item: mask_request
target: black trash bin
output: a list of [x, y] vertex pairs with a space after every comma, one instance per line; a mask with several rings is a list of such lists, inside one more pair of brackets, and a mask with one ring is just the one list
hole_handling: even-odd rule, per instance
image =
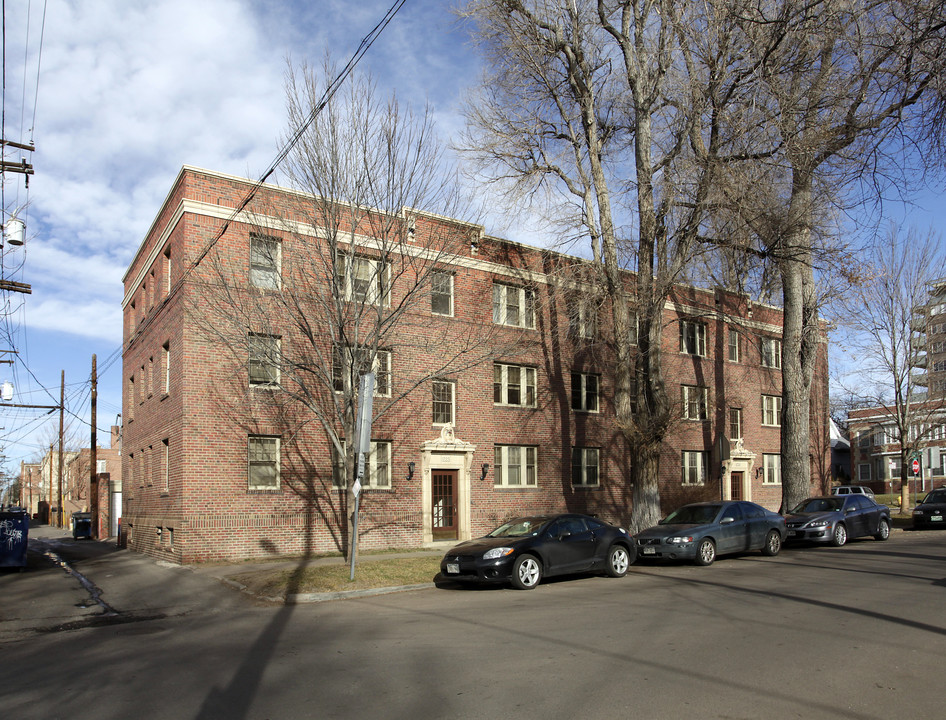
[[92, 538], [92, 513], [88, 512], [72, 512], [72, 534], [74, 539], [85, 538]]
[[28, 514], [24, 511], [2, 511], [0, 515], [0, 567], [25, 567], [27, 563], [27, 553], [29, 522]]

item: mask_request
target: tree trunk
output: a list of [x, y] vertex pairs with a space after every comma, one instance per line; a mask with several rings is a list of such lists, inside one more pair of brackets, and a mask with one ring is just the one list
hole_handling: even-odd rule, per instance
[[777, 249], [783, 290], [782, 402], [781, 425], [782, 499], [783, 509], [788, 510], [809, 495], [811, 480], [811, 432], [810, 428], [811, 388], [819, 343], [818, 310], [811, 259], [811, 231], [812, 183], [810, 175], [793, 183], [788, 230], [785, 237], [772, 240]]

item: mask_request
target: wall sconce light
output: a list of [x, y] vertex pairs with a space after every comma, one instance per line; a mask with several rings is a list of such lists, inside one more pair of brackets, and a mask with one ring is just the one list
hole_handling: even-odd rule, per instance
[[413, 479], [415, 468], [415, 461], [411, 461], [407, 463], [408, 469], [408, 473], [407, 480], [409, 481]]
[[487, 476], [489, 469], [489, 464], [487, 463], [483, 463], [481, 468], [482, 472], [481, 477], [481, 481], [485, 480]]
[[763, 475], [764, 468], [760, 466], [760, 467], [756, 468], [755, 474], [757, 479]]

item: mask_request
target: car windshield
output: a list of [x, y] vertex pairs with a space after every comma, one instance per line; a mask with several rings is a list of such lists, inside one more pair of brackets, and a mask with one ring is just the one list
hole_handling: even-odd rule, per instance
[[840, 511], [843, 505], [843, 500], [839, 498], [810, 498], [798, 504], [791, 512], [796, 513], [830, 512], [835, 511]]
[[531, 535], [536, 533], [550, 519], [547, 517], [520, 517], [510, 521], [497, 528], [487, 535], [487, 537], [522, 537]]
[[923, 501], [923, 503], [933, 503], [946, 504], [946, 491], [934, 491], [929, 493]]
[[660, 521], [660, 524], [704, 524], [712, 522], [716, 517], [720, 510], [721, 506], [717, 504], [709, 505], [692, 505], [684, 506], [669, 514], [667, 517]]

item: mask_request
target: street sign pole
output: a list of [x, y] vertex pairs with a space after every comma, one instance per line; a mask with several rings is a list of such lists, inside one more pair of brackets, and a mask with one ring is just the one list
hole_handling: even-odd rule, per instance
[[355, 429], [355, 450], [358, 461], [355, 480], [352, 489], [354, 496], [354, 509], [352, 517], [352, 533], [350, 557], [350, 580], [354, 580], [358, 533], [357, 527], [361, 488], [361, 480], [364, 475], [365, 458], [370, 452], [370, 445], [375, 379], [374, 372], [361, 375], [359, 383], [358, 408]]
[[920, 470], [920, 461], [916, 454], [914, 454], [911, 466], [912, 473], [914, 477], [914, 505], [916, 505], [918, 494], [918, 490]]

